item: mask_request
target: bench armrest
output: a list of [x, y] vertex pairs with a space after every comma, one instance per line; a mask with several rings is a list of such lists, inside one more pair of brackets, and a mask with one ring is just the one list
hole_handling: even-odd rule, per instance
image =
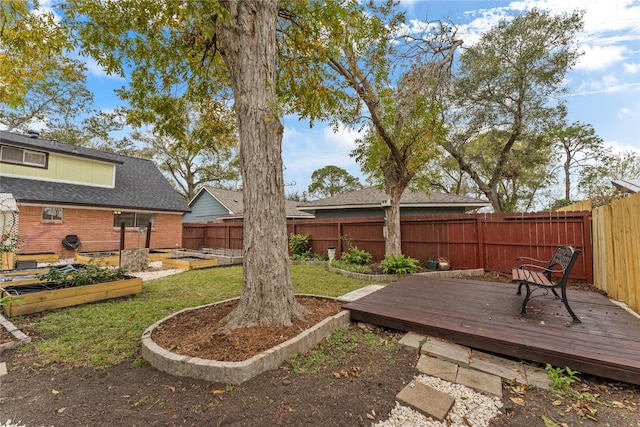
[[517, 268], [524, 269], [536, 269], [541, 270], [544, 272], [548, 272], [552, 274], [555, 274], [562, 273], [566, 270], [562, 268], [558, 269], [551, 269], [534, 264], [522, 264]]
[[515, 259], [518, 260], [524, 260], [533, 261], [541, 264], [550, 265], [548, 264], [552, 261], [550, 260], [540, 260], [528, 257], [523, 256], [519, 256]]

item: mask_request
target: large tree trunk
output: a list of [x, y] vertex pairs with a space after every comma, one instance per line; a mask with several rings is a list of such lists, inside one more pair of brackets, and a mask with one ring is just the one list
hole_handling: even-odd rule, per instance
[[288, 243], [286, 223], [284, 185], [281, 149], [283, 127], [274, 108], [276, 104], [276, 23], [278, 8], [278, 0], [220, 0], [230, 13], [230, 20], [226, 20], [217, 29], [219, 47], [232, 81], [239, 134], [242, 175], [243, 180], [244, 218], [243, 244], [244, 258], [243, 290], [237, 309], [227, 316], [225, 330], [258, 325], [289, 326], [295, 318], [304, 316], [304, 308], [296, 302], [288, 266]]
[[385, 256], [391, 256], [396, 257], [402, 254], [402, 250], [400, 207], [400, 201], [403, 194], [413, 176], [406, 168], [399, 167], [397, 162], [394, 162], [390, 156], [386, 162], [381, 162], [381, 167], [385, 177], [385, 191], [389, 198], [389, 205], [384, 208], [385, 216]]

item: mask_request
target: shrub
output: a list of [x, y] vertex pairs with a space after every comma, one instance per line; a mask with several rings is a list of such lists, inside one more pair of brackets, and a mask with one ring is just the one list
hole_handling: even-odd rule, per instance
[[418, 261], [414, 259], [401, 254], [397, 256], [386, 256], [382, 263], [383, 272], [389, 274], [400, 274], [400, 275], [413, 273], [419, 269]]
[[330, 263], [332, 267], [351, 272], [356, 273], [369, 274], [373, 271], [366, 265], [362, 265], [350, 263], [340, 260], [334, 260]]
[[310, 256], [309, 235], [302, 234], [298, 234], [290, 233], [289, 243], [292, 255], [297, 256]]
[[352, 247], [349, 251], [342, 253], [341, 257], [341, 261], [351, 264], [362, 265], [366, 265], [370, 262], [372, 258], [371, 254], [365, 251], [361, 250], [356, 247]]

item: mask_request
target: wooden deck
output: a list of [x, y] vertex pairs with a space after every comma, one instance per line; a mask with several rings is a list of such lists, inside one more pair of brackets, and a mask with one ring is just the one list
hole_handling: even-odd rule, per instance
[[580, 372], [640, 385], [640, 319], [596, 292], [567, 291], [570, 306], [583, 323], [574, 323], [560, 300], [547, 296], [534, 298], [529, 302], [526, 315], [520, 314], [523, 295], [516, 295], [517, 285], [464, 279], [452, 279], [412, 275], [355, 301], [346, 304], [345, 308], [350, 310], [352, 319], [402, 331], [410, 331], [445, 339], [461, 345], [533, 362], [546, 363], [559, 367], [569, 367]]

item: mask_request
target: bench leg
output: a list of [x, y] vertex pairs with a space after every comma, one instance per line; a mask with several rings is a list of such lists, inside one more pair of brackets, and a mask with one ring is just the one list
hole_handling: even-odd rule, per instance
[[561, 291], [562, 295], [562, 300], [567, 310], [571, 316], [573, 320], [574, 323], [581, 323], [581, 321], [574, 313], [570, 307], [568, 303], [568, 300], [566, 294], [566, 288], [563, 287]]
[[517, 293], [517, 295], [521, 295], [521, 289], [523, 285], [522, 281], [521, 283], [520, 281], [516, 295]]
[[523, 302], [521, 309], [521, 314], [526, 314], [526, 305], [529, 300], [531, 296], [531, 291], [529, 285], [525, 282], [521, 282], [519, 286], [518, 293], [516, 294], [520, 294], [520, 288], [524, 285], [526, 289], [526, 295]]

